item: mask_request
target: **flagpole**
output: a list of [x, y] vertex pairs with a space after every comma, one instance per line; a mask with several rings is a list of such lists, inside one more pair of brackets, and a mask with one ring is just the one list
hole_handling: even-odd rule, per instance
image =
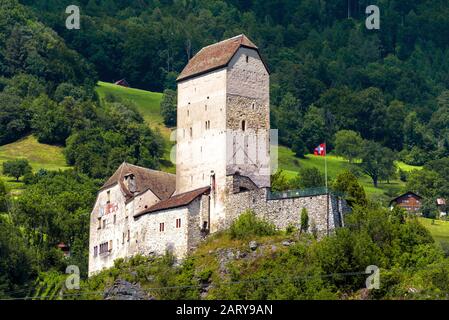
[[328, 182], [327, 163], [327, 145], [326, 140], [324, 144], [325, 158], [324, 160], [325, 164], [325, 179], [326, 197], [326, 205], [327, 223], [327, 234], [329, 237], [329, 201]]
[[327, 146], [326, 141], [324, 145], [325, 147], [325, 160], [324, 158], [325, 166], [325, 182], [326, 192], [328, 192], [328, 183], [327, 166]]

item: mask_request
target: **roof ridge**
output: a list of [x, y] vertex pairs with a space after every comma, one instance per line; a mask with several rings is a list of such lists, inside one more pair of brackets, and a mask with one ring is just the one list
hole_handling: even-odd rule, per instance
[[134, 167], [143, 169], [149, 171], [154, 172], [161, 173], [169, 175], [175, 175], [173, 174], [159, 170], [157, 170], [141, 166], [135, 165], [136, 164], [125, 163], [129, 166], [133, 166]]
[[232, 39], [236, 39], [240, 37], [242, 38], [240, 42], [241, 44], [243, 41], [243, 37], [247, 37], [243, 34], [239, 34], [239, 35], [231, 37], [231, 38], [224, 39], [218, 42], [213, 43], [206, 46], [202, 47], [198, 53], [202, 51], [204, 49], [213, 46], [218, 45], [224, 42], [234, 40]]
[[186, 191], [182, 193], [172, 195], [170, 198], [169, 198], [165, 200], [171, 199], [178, 196], [181, 196], [185, 194], [197, 191], [204, 189], [207, 189], [211, 187], [209, 186], [205, 186], [197, 188], [187, 191]]

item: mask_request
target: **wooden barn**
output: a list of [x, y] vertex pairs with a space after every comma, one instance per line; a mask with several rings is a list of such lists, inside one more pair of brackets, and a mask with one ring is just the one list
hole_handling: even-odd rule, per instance
[[119, 80], [114, 83], [115, 85], [119, 85], [124, 87], [128, 87], [130, 86], [128, 82], [124, 79], [120, 79], [122, 80]]
[[408, 213], [414, 213], [412, 214], [420, 213], [421, 211], [422, 199], [423, 198], [415, 193], [409, 191], [395, 198], [390, 201], [390, 206], [391, 210], [394, 206], [399, 206], [405, 209]]

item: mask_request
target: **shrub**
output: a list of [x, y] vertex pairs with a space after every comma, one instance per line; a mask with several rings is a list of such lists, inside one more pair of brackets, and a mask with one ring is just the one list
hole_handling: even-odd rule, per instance
[[303, 232], [307, 232], [309, 227], [309, 218], [308, 213], [306, 208], [303, 208], [301, 212], [300, 219], [301, 227], [300, 231]]
[[401, 169], [399, 169], [399, 177], [402, 182], [407, 182], [407, 172]]
[[232, 239], [246, 239], [250, 237], [257, 236], [266, 236], [273, 235], [277, 233], [276, 229], [274, 225], [256, 217], [253, 211], [248, 210], [241, 214], [239, 218], [233, 222], [229, 230], [229, 233]]

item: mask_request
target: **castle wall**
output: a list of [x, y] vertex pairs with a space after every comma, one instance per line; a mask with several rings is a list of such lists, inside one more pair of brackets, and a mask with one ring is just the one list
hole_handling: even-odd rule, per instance
[[[226, 83], [226, 69], [222, 69], [178, 83], [177, 132], [177, 154], [176, 158], [177, 172], [177, 181], [176, 189], [178, 194], [209, 185], [211, 172], [215, 172], [217, 178], [225, 174], [225, 149], [219, 147], [225, 145]], [[193, 134], [190, 135], [190, 128]]]
[[[123, 194], [118, 184], [108, 189], [103, 190], [98, 194], [96, 202], [91, 214], [90, 219], [89, 259], [89, 274], [112, 266], [115, 259], [129, 254], [129, 248], [125, 238], [125, 245], [120, 242], [124, 233], [127, 237], [127, 231], [131, 228], [132, 220], [130, 220], [129, 215], [126, 208], [131, 205], [125, 203], [126, 199]], [[100, 245], [108, 243], [108, 250], [100, 254]], [[95, 256], [95, 247], [97, 248]], [[110, 200], [109, 204], [106, 202]]]
[[[187, 239], [189, 222], [188, 220], [189, 212], [189, 207], [185, 206], [147, 214], [136, 218], [135, 222], [140, 227], [136, 229], [133, 237], [135, 244], [135, 254], [147, 255], [153, 253], [159, 255], [163, 255], [167, 250], [179, 257], [183, 257], [186, 253], [188, 249]], [[176, 219], [181, 219], [181, 226], [177, 228]], [[161, 223], [164, 223], [164, 231], [160, 231]]]
[[[315, 224], [317, 233], [321, 236], [326, 235], [328, 230], [331, 232], [337, 227], [342, 227], [341, 216], [350, 210], [344, 201], [332, 195], [329, 195], [329, 220], [327, 214], [327, 195], [321, 195], [273, 200], [267, 199], [268, 193], [268, 188], [261, 188], [259, 189], [232, 194], [232, 192], [227, 199], [226, 205], [227, 219], [221, 228], [226, 228], [246, 210], [252, 210], [259, 217], [272, 223], [278, 228], [284, 230], [290, 225], [300, 228], [300, 213], [303, 208], [307, 209], [309, 217], [309, 231], [312, 231], [311, 225]], [[228, 177], [228, 190], [232, 190], [233, 186], [233, 176]]]
[[269, 132], [270, 128], [269, 107], [269, 74], [257, 51], [253, 49], [241, 47], [234, 56], [228, 66], [227, 81], [227, 95], [226, 126], [229, 131], [227, 139], [227, 160], [226, 175], [237, 173], [250, 177], [259, 187], [270, 187], [270, 149]]
[[[216, 196], [211, 203], [210, 229], [215, 231], [219, 221], [225, 218], [224, 207], [224, 196], [226, 169], [226, 119], [226, 69], [224, 68], [178, 83], [177, 136], [176, 164], [177, 168], [176, 183], [177, 194], [207, 186], [211, 184], [211, 175], [215, 174], [215, 184]], [[192, 136], [190, 136], [190, 128], [192, 128]]]
[[[98, 223], [96, 223], [100, 206], [107, 201], [107, 190], [100, 192], [97, 202], [91, 215], [89, 255], [89, 275], [113, 266], [116, 259], [132, 257], [137, 254], [147, 255], [152, 254], [161, 255], [168, 251], [180, 258], [184, 257], [191, 249], [196, 247], [202, 238], [201, 227], [204, 219], [208, 219], [208, 196], [199, 197], [186, 206], [150, 213], [134, 218], [134, 214], [141, 211], [134, 208], [143, 200], [137, 197], [130, 201], [124, 206], [125, 199], [118, 185], [111, 189], [111, 203], [115, 205], [116, 201], [121, 203], [115, 211], [101, 217], [107, 221], [105, 228], [97, 229]], [[112, 249], [104, 253], [99, 252], [99, 244], [107, 242], [109, 248], [112, 240]], [[93, 251], [96, 245], [98, 249], [97, 256]], [[116, 214], [116, 222], [113, 221], [113, 214]], [[165, 224], [161, 232], [161, 223]], [[176, 222], [180, 219], [180, 227]]]
[[131, 214], [132, 216], [148, 208], [149, 208], [161, 200], [149, 189], [148, 190], [140, 194], [136, 195], [133, 199], [134, 204], [128, 208], [131, 210]]

